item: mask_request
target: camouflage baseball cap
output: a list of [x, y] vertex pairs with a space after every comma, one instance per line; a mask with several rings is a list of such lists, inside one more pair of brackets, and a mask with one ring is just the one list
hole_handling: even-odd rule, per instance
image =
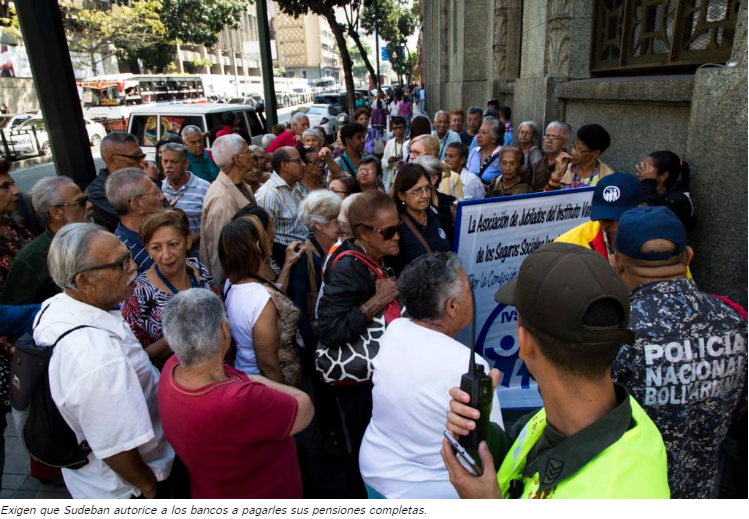
[[[624, 282], [614, 269], [599, 253], [577, 245], [553, 242], [537, 249], [523, 261], [517, 278], [502, 286], [494, 297], [497, 302], [515, 306], [522, 319], [546, 334], [565, 342], [588, 345], [607, 343], [632, 344], [634, 340], [634, 333], [628, 329], [630, 314], [629, 292]], [[591, 303], [604, 299], [613, 299], [622, 307], [624, 316], [623, 321], [613, 326], [596, 327], [583, 324], [583, 317]]]

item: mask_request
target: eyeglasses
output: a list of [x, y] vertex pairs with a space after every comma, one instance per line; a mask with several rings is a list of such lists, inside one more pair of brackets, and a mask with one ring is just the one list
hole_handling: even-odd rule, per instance
[[128, 158], [136, 161], [140, 161], [146, 158], [147, 155], [144, 153], [142, 153], [134, 155], [123, 154], [113, 153], [112, 156], [119, 156]]
[[584, 149], [579, 146], [576, 144], [574, 144], [572, 150], [582, 154], [591, 152], [591, 150], [589, 149]]
[[52, 206], [52, 207], [56, 208], [60, 207], [75, 206], [80, 205], [81, 207], [85, 207], [89, 200], [89, 196], [83, 196], [83, 197], [73, 202], [60, 204]]
[[409, 157], [413, 158], [417, 158], [425, 154], [426, 153], [418, 150], [409, 149]]
[[348, 195], [351, 193], [347, 191], [340, 191], [332, 189], [329, 190], [337, 194], [342, 195]]
[[426, 194], [427, 195], [431, 194], [431, 186], [422, 186], [424, 187], [414, 189], [406, 192], [408, 195], [416, 197]]
[[564, 140], [564, 138], [563, 137], [549, 134], [545, 134], [544, 136], [543, 134], [543, 139], [560, 140]]
[[161, 198], [162, 191], [158, 188], [157, 187], [154, 191], [145, 193], [135, 196], [128, 200], [128, 204], [132, 199], [134, 199], [146, 196], [152, 196], [157, 198]]
[[395, 226], [388, 227], [384, 229], [380, 229], [366, 224], [359, 224], [356, 226], [360, 226], [370, 230], [382, 236], [384, 240], [392, 240], [400, 231], [401, 226], [403, 222], [399, 222], [399, 224]]
[[129, 249], [125, 255], [114, 262], [102, 265], [97, 266], [77, 272], [73, 277], [77, 276], [79, 274], [92, 271], [101, 270], [118, 267], [123, 271], [127, 271], [131, 264], [133, 260], [132, 251]]

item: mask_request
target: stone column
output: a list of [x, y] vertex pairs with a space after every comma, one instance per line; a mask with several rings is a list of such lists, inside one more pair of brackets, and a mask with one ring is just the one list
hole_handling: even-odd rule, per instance
[[732, 57], [727, 67], [701, 68], [696, 72], [690, 117], [686, 156], [692, 172], [691, 192], [697, 213], [697, 224], [689, 239], [696, 253], [691, 270], [702, 291], [731, 297], [747, 307], [747, 72], [747, 1], [743, 0], [734, 36]]

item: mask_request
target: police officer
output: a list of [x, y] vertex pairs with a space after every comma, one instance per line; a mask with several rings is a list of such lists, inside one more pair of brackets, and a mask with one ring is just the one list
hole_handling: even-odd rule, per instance
[[631, 327], [637, 336], [635, 342], [622, 347], [613, 364], [613, 380], [625, 385], [658, 427], [665, 442], [669, 463], [669, 484], [673, 498], [709, 498], [716, 484], [718, 469], [718, 450], [724, 439], [741, 394], [746, 394], [747, 323], [738, 311], [716, 297], [701, 292], [693, 280], [686, 277], [687, 267], [694, 253], [687, 244], [685, 228], [677, 216], [665, 206], [636, 208], [626, 212], [620, 219], [615, 244], [614, 265], [631, 291]]
[[[462, 498], [506, 497], [526, 498], [668, 498], [666, 452], [659, 431], [623, 386], [612, 383], [610, 365], [622, 344], [632, 343], [634, 335], [628, 328], [630, 308], [627, 287], [608, 262], [597, 252], [574, 244], [552, 243], [538, 249], [528, 256], [521, 266], [518, 277], [501, 288], [494, 297], [498, 302], [515, 306], [518, 314], [517, 333], [521, 357], [538, 384], [545, 407], [520, 420], [493, 448], [503, 459], [497, 472], [486, 442], [481, 442], [479, 452], [484, 469], [483, 476], [474, 477], [461, 466], [448, 442], [443, 442], [442, 455], [450, 474], [451, 482]], [[447, 427], [455, 435], [464, 435], [475, 426], [478, 411], [465, 405], [470, 395], [452, 387]], [[495, 386], [499, 379], [499, 371], [491, 370]]]

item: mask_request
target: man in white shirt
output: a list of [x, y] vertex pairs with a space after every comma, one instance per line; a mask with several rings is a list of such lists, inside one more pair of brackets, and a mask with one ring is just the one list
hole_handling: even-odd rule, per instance
[[434, 129], [433, 134], [439, 139], [439, 159], [444, 161], [445, 157], [446, 147], [453, 142], [461, 142], [459, 134], [449, 129], [450, 117], [446, 111], [441, 110], [436, 112], [433, 122]]
[[402, 162], [402, 153], [405, 140], [406, 120], [399, 116], [396, 116], [391, 119], [391, 129], [393, 136], [386, 144], [381, 162], [383, 174], [382, 181], [386, 191], [389, 191], [390, 186], [394, 180], [400, 162]]
[[486, 189], [479, 176], [465, 168], [468, 157], [469, 150], [467, 146], [461, 142], [455, 142], [448, 145], [445, 154], [444, 162], [448, 165], [453, 172], [460, 174], [460, 178], [463, 185], [463, 190], [464, 200], [479, 199], [485, 198], [486, 193]]
[[[449, 482], [449, 475], [439, 452], [442, 446], [445, 416], [449, 411], [449, 395], [440, 392], [458, 384], [468, 367], [470, 350], [452, 338], [473, 320], [473, 307], [469, 281], [458, 257], [453, 253], [438, 252], [422, 256], [407, 266], [398, 279], [399, 299], [406, 306], [410, 318], [394, 319], [381, 338], [379, 354], [373, 359], [373, 406], [372, 417], [361, 446], [359, 461], [361, 474], [370, 497], [403, 498], [457, 498], [458, 494]], [[491, 416], [501, 426], [501, 415], [499, 403], [495, 392]], [[488, 371], [487, 363], [476, 354], [476, 361]]]
[[50, 392], [57, 407], [80, 441], [86, 440], [92, 450], [88, 464], [78, 470], [62, 469], [66, 486], [74, 498], [107, 498], [156, 497], [168, 492], [166, 481], [170, 474], [175, 454], [164, 438], [158, 410], [157, 392], [159, 373], [115, 306], [131, 295], [137, 271], [130, 251], [117, 237], [93, 224], [77, 223], [66, 226], [57, 233], [51, 243], [48, 260], [51, 278], [65, 291], [43, 302], [34, 333], [34, 341], [40, 345], [51, 345], [65, 332], [81, 325], [86, 326], [69, 334], [58, 343], [51, 358], [49, 368]]

